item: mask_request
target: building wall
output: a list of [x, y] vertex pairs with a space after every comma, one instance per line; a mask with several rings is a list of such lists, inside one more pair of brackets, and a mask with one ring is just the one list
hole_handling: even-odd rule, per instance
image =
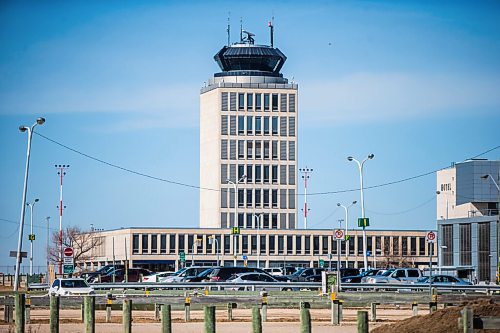
[[[216, 265], [218, 252], [221, 265], [233, 265], [233, 241], [237, 240], [237, 265], [244, 265], [243, 255], [247, 257], [247, 265], [256, 267], [259, 260], [260, 267], [281, 266], [285, 263], [302, 266], [318, 266], [319, 260], [324, 260], [329, 266], [330, 258], [335, 268], [338, 255], [337, 246], [332, 230], [264, 230], [242, 229], [241, 234], [234, 238], [228, 229], [190, 229], [178, 228], [174, 229], [156, 228], [135, 228], [122, 230], [101, 232], [99, 236], [106, 237], [105, 253], [84, 264], [88, 267], [93, 268], [112, 262], [113, 256], [113, 247], [108, 246], [115, 237], [115, 261], [124, 262], [125, 254], [120, 248], [125, 249], [120, 243], [127, 238], [127, 258], [131, 266], [145, 266], [158, 269], [179, 268], [179, 253], [184, 251], [188, 265], [194, 258], [195, 264], [208, 265]], [[425, 240], [425, 231], [393, 231], [367, 230], [368, 250], [377, 255], [368, 257], [370, 267], [385, 265], [386, 262], [405, 262], [408, 266], [427, 267], [429, 263], [429, 247]], [[363, 267], [362, 230], [349, 230], [350, 242], [341, 242], [340, 258], [342, 267], [352, 267]], [[437, 247], [434, 243], [433, 259], [435, 265], [437, 261]], [[214, 237], [219, 240], [209, 245], [209, 237]], [[194, 247], [195, 239], [201, 240]], [[152, 245], [156, 237], [156, 246]], [[166, 242], [161, 242], [162, 237]]]
[[[297, 197], [298, 123], [298, 106], [297, 85], [268, 83], [228, 83], [217, 82], [203, 89], [200, 98], [200, 203], [200, 227], [206, 228], [211, 227], [226, 228], [238, 225], [247, 228], [257, 228], [255, 215], [261, 216], [261, 228], [292, 229], [297, 228]], [[239, 184], [238, 188], [243, 194], [238, 206], [239, 221], [235, 223], [235, 196], [234, 186], [226, 181], [226, 177], [235, 184], [243, 174], [248, 178]], [[256, 109], [256, 97], [258, 93], [261, 97], [262, 109]], [[265, 94], [269, 96], [269, 110], [264, 109]], [[265, 133], [265, 119], [269, 119], [269, 133]], [[248, 106], [248, 94], [253, 97], [253, 107]], [[277, 96], [276, 107], [274, 109], [273, 95]], [[240, 107], [239, 99], [240, 93], [243, 97], [243, 103]], [[260, 167], [260, 181], [255, 177]], [[255, 132], [260, 120], [260, 133]], [[252, 81], [250, 76], [245, 80]], [[240, 118], [243, 126], [241, 131]], [[237, 77], [230, 77], [236, 81]]]

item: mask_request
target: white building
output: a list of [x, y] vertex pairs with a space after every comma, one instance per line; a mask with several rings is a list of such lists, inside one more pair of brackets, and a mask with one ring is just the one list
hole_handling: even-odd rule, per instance
[[473, 266], [479, 281], [494, 281], [498, 278], [499, 248], [498, 240], [499, 226], [499, 193], [498, 186], [500, 170], [500, 161], [492, 161], [475, 159], [455, 164], [451, 167], [437, 172], [437, 205], [438, 247], [441, 251], [441, 265], [446, 266]]
[[260, 217], [260, 227], [264, 229], [297, 229], [297, 165], [297, 85], [289, 82], [280, 72], [286, 58], [279, 49], [268, 46], [254, 45], [252, 34], [238, 43], [223, 47], [214, 57], [222, 71], [209, 80], [208, 85], [201, 90], [200, 99], [200, 192], [200, 228], [227, 228], [237, 226], [245, 228], [256, 228]]

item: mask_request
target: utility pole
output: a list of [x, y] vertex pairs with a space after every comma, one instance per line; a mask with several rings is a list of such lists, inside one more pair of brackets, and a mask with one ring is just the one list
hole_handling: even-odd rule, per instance
[[307, 220], [308, 214], [307, 195], [307, 186], [310, 175], [313, 171], [313, 169], [309, 169], [306, 165], [306, 168], [300, 168], [299, 171], [302, 175], [302, 177], [304, 180], [304, 206], [303, 210], [304, 214], [304, 229], [307, 229]]
[[34, 206], [39, 200], [38, 198], [33, 201], [32, 203], [28, 202], [26, 205], [31, 208], [30, 209], [30, 233], [29, 237], [30, 243], [30, 255], [29, 262], [30, 260], [29, 269], [29, 276], [33, 275], [33, 243], [35, 236], [33, 232], [33, 212]]
[[60, 275], [62, 274], [63, 242], [63, 232], [62, 228], [63, 212], [63, 178], [66, 174], [65, 169], [69, 168], [69, 165], [55, 165], [55, 166], [58, 170], [57, 174], [60, 176], [60, 193], [59, 214], [60, 218], [59, 219], [59, 253], [58, 274]]
[[48, 280], [49, 272], [49, 248], [50, 236], [49, 232], [50, 216], [48, 216], [47, 218], [46, 216], [47, 224], [47, 230], [46, 249], [46, 270], [47, 268], [46, 275], [46, 281], [50, 281]]

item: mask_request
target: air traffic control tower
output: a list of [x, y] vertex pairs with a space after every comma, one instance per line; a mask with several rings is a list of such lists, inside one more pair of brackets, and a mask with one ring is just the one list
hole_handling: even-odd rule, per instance
[[243, 228], [282, 229], [297, 229], [297, 121], [298, 117], [297, 100], [298, 86], [284, 77], [280, 72], [286, 60], [286, 56], [277, 48], [273, 47], [272, 38], [272, 25], [271, 30], [271, 46], [259, 45], [254, 44], [254, 35], [244, 31], [240, 34], [240, 41], [223, 47], [214, 57], [221, 70], [213, 76], [201, 90], [200, 101], [200, 228], [228, 228], [236, 226]]

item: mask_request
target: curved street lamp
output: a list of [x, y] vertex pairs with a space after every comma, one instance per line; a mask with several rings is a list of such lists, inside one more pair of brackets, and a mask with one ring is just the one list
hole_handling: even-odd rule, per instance
[[[370, 154], [361, 162], [351, 156], [347, 157], [348, 161], [354, 161], [357, 163], [359, 171], [360, 177], [360, 190], [361, 202], [362, 218], [365, 218], [364, 198], [363, 185], [363, 168], [364, 164], [367, 160], [372, 159], [374, 158], [374, 154]], [[366, 250], [367, 252], [367, 243], [365, 227], [363, 226], [362, 234], [363, 236], [363, 249], [364, 269], [367, 270], [368, 268], [367, 255]]]
[[17, 292], [18, 290], [21, 258], [22, 242], [24, 223], [26, 202], [27, 186], [28, 182], [29, 166], [31, 147], [32, 136], [34, 128], [38, 125], [44, 125], [45, 119], [40, 116], [33, 125], [29, 127], [22, 125], [18, 128], [22, 132], [28, 132], [27, 156], [26, 161], [24, 183], [22, 200], [21, 211], [21, 215], [19, 225], [18, 245], [17, 250], [16, 261], [15, 274], [15, 278], [13, 291]]
[[[235, 198], [234, 202], [235, 206], [235, 212], [234, 225], [235, 227], [239, 226], [238, 211], [238, 204], [239, 206], [238, 197], [238, 185], [243, 182], [244, 182], [247, 177], [246, 175], [242, 175], [242, 177], [235, 182], [234, 182], [229, 179], [226, 180], [228, 184], [232, 184], [234, 188], [235, 194]], [[233, 258], [234, 256], [233, 264], [235, 268], [237, 264], [237, 258], [236, 239], [237, 235], [233, 235]]]
[[348, 266], [348, 256], [349, 240], [347, 239], [348, 233], [348, 214], [349, 208], [357, 203], [357, 201], [356, 200], [347, 206], [344, 205], [340, 203], [336, 203], [338, 207], [342, 207], [345, 211], [345, 219], [346, 223], [345, 226], [345, 230], [344, 234], [346, 239], [345, 247], [346, 251], [346, 269]]

